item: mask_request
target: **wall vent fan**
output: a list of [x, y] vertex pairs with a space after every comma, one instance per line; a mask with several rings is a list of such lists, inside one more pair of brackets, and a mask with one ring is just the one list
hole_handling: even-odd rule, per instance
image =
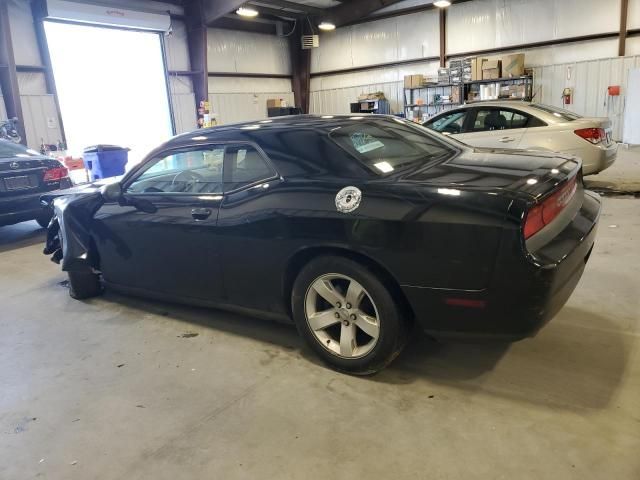
[[318, 48], [319, 46], [319, 35], [304, 35], [301, 37], [302, 49], [307, 49]]

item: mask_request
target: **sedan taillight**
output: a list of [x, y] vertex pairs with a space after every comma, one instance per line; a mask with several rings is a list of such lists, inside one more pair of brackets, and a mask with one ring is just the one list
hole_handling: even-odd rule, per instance
[[64, 178], [68, 177], [68, 169], [62, 166], [58, 166], [60, 167], [55, 167], [45, 170], [43, 180], [46, 182], [59, 181]]
[[569, 203], [575, 194], [577, 187], [577, 175], [571, 179], [562, 187], [544, 200], [539, 204], [534, 206], [527, 212], [524, 225], [524, 238], [528, 239], [554, 220]]
[[574, 131], [575, 134], [588, 141], [593, 144], [597, 144], [605, 141], [606, 137], [606, 131], [602, 128], [585, 128], [583, 129], [579, 129]]

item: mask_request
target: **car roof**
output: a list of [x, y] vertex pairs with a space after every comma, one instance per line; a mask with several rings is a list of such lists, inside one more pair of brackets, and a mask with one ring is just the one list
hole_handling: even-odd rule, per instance
[[220, 140], [220, 137], [229, 138], [230, 133], [238, 137], [243, 137], [249, 133], [267, 132], [277, 130], [283, 130], [310, 129], [323, 130], [328, 132], [337, 127], [355, 124], [361, 120], [366, 119], [370, 121], [383, 121], [398, 117], [390, 115], [367, 114], [335, 115], [322, 115], [305, 114], [297, 115], [283, 116], [257, 120], [240, 122], [205, 128], [181, 134], [169, 140], [168, 144], [181, 143], [196, 138], [201, 141], [212, 140]]

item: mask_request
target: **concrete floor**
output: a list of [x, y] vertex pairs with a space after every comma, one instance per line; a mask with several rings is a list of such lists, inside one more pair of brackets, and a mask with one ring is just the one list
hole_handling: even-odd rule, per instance
[[[392, 366], [373, 378], [353, 378], [325, 369], [302, 345], [293, 328], [232, 314], [138, 300], [112, 294], [85, 302], [73, 301], [60, 283], [66, 276], [41, 254], [42, 233], [33, 222], [0, 229], [0, 480], [39, 478], [62, 479], [298, 479], [302, 478], [375, 479], [640, 479], [640, 248], [640, 200], [630, 197], [604, 198], [604, 211], [596, 246], [581, 283], [564, 309], [536, 338], [509, 345], [436, 344], [418, 334]], [[634, 152], [624, 152], [619, 165], [635, 163]]]

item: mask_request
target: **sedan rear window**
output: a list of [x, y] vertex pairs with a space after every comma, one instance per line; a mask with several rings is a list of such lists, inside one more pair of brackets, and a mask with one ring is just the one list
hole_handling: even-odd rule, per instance
[[0, 158], [5, 158], [22, 157], [27, 158], [32, 157], [39, 156], [41, 155], [37, 151], [28, 149], [21, 145], [15, 144], [4, 140], [0, 140]]
[[420, 126], [415, 126], [401, 120], [397, 122], [369, 122], [365, 121], [335, 129], [328, 135], [332, 140], [375, 172], [379, 174], [386, 174], [398, 169], [438, 159], [454, 151], [452, 147], [439, 140], [425, 128]]
[[565, 121], [573, 121], [581, 118], [581, 116], [567, 110], [552, 106], [541, 104], [531, 104], [530, 106], [541, 111], [548, 113]]

